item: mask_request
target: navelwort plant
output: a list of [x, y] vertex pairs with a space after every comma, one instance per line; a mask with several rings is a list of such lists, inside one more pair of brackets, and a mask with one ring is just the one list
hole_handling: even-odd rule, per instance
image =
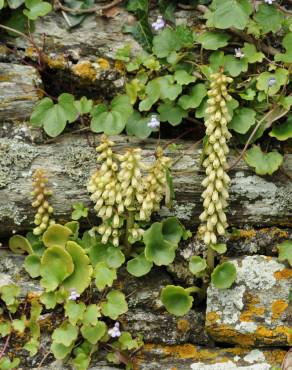
[[[147, 274], [154, 265], [167, 265], [173, 262], [180, 239], [189, 237], [189, 234], [175, 217], [170, 217], [161, 222], [155, 222], [149, 228], [150, 218], [153, 212], [159, 210], [162, 199], [168, 194], [170, 158], [164, 156], [162, 148], [157, 147], [153, 163], [145, 165], [142, 161], [140, 148], [127, 150], [124, 154], [118, 154], [113, 151], [114, 143], [103, 135], [97, 149], [101, 166], [91, 177], [88, 187], [98, 215], [102, 221], [100, 225], [80, 235], [78, 221], [71, 221], [63, 225], [57, 223], [49, 225], [48, 219], [43, 219], [44, 212], [38, 208], [37, 220], [43, 227], [28, 233], [25, 237], [16, 234], [9, 239], [9, 248], [16, 253], [27, 254], [23, 265], [32, 278], [39, 278], [43, 293], [34, 295], [32, 302], [27, 295], [25, 306], [31, 306], [30, 318], [16, 309], [20, 307], [16, 298], [20, 293], [19, 286], [1, 286], [1, 299], [7, 304], [2, 314], [8, 318], [0, 325], [1, 335], [9, 342], [11, 335], [30, 330], [30, 336], [23, 348], [27, 350], [30, 356], [36, 355], [39, 350], [42, 326], [38, 323], [43, 312], [50, 312], [57, 307], [61, 315], [53, 329], [51, 350], [56, 359], [68, 361], [78, 370], [87, 369], [95, 351], [106, 350], [106, 360], [118, 364], [123, 362], [128, 370], [132, 368], [134, 350], [141, 348], [142, 341], [139, 336], [134, 339], [129, 332], [122, 331], [121, 325], [118, 320], [128, 309], [125, 295], [115, 285], [118, 270], [126, 263], [126, 268], [129, 273], [137, 277]], [[50, 208], [45, 197], [51, 195], [51, 191], [46, 188], [47, 178], [45, 171], [38, 169], [33, 176], [33, 196], [37, 198], [33, 205], [46, 211]], [[77, 219], [87, 216], [87, 210], [82, 204], [74, 205], [73, 216]], [[2, 362], [11, 368], [19, 365], [19, 359], [15, 358], [11, 363], [8, 357], [4, 357]], [[16, 315], [15, 320], [11, 313]]]

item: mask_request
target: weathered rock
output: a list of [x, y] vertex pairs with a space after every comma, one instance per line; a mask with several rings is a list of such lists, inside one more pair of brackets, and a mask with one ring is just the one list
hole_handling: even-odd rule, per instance
[[220, 349], [218, 348], [207, 348], [195, 346], [188, 344], [177, 346], [160, 346], [146, 345], [135, 370], [175, 370], [185, 370], [189, 369], [194, 370], [234, 370], [238, 369], [243, 370], [271, 370], [273, 366], [279, 367], [285, 355], [285, 351], [276, 349], [261, 350], [257, 349], [245, 349], [237, 347]]
[[[223, 256], [236, 257], [246, 255], [253, 255], [257, 254], [271, 256], [278, 256], [278, 250], [277, 245], [286, 240], [292, 240], [292, 229], [290, 228], [284, 229], [275, 227], [258, 229], [252, 228], [238, 229], [234, 229], [227, 235], [223, 237], [220, 237], [220, 242], [227, 244], [227, 251]], [[192, 255], [201, 255], [205, 257], [207, 252], [206, 245], [199, 239], [197, 235], [194, 235], [191, 239], [181, 243], [177, 251], [175, 260], [173, 264], [167, 267], [168, 271], [177, 283], [181, 283], [189, 285], [193, 285], [196, 280], [195, 276], [189, 271], [189, 261]]]
[[0, 63], [0, 123], [9, 120], [22, 120], [29, 117], [35, 104], [39, 99], [40, 94], [38, 92], [37, 88], [40, 86], [41, 82], [40, 76], [35, 68], [28, 66], [17, 64]]
[[292, 275], [292, 270], [287, 268], [285, 264], [278, 262], [275, 258], [263, 256], [246, 256], [246, 257], [235, 259], [231, 261], [235, 266], [237, 270], [237, 275], [236, 280], [230, 289], [220, 290], [211, 285], [208, 289], [207, 298], [206, 328], [209, 334], [215, 341], [223, 343], [236, 344], [243, 346], [288, 346], [292, 344], [291, 330], [292, 320], [292, 308], [289, 304], [289, 293], [291, 285]]
[[[96, 153], [94, 148], [88, 145], [88, 137], [79, 133], [77, 138], [74, 134], [65, 135], [57, 140], [46, 145], [37, 145], [26, 143], [13, 139], [0, 138], [0, 221], [2, 226], [0, 233], [10, 233], [14, 230], [19, 231], [31, 228], [35, 210], [31, 206], [31, 173], [37, 168], [46, 168], [53, 191], [52, 202], [55, 212], [56, 219], [68, 219], [72, 211], [72, 203], [82, 202], [92, 210], [92, 206], [86, 188], [89, 177], [96, 167]], [[259, 177], [242, 162], [230, 174], [232, 180], [230, 192], [230, 203], [227, 215], [231, 226], [249, 225], [287, 225], [291, 223], [290, 211], [292, 207], [292, 184], [286, 176], [280, 173], [270, 177]], [[200, 196], [202, 191], [201, 182], [203, 178], [203, 172], [199, 165], [201, 150], [190, 149], [192, 142], [179, 142], [184, 147], [184, 153], [182, 157], [175, 165], [173, 169], [174, 188], [176, 193], [176, 198], [171, 212], [163, 206], [159, 216], [174, 214], [188, 227], [194, 228], [199, 222], [198, 216], [202, 209]], [[116, 143], [117, 150], [122, 151], [131, 146], [140, 146], [147, 161], [152, 161], [154, 150], [158, 142], [152, 139], [140, 140], [130, 137], [118, 136], [113, 138]], [[285, 164], [287, 168], [292, 168], [292, 154], [285, 154]], [[92, 224], [96, 223], [95, 215], [91, 212], [90, 216]], [[166, 153], [175, 159], [179, 155], [172, 152]], [[98, 140], [98, 135], [92, 136], [91, 140]], [[166, 146], [168, 142], [162, 140], [161, 145]], [[230, 158], [231, 163], [235, 158]]]
[[[244, 349], [239, 347], [229, 348], [212, 348], [200, 347], [188, 344], [173, 346], [161, 346], [149, 344], [144, 346], [143, 350], [138, 355], [134, 363], [134, 370], [222, 370], [270, 370], [280, 368], [281, 364], [286, 353], [284, 350], [271, 348], [267, 349]], [[72, 370], [72, 367], [65, 364], [60, 361], [53, 361], [45, 366], [39, 367], [32, 367], [29, 369], [38, 370]], [[93, 358], [91, 365], [90, 370], [110, 370], [121, 369], [121, 367], [112, 365], [108, 365]], [[27, 370], [27, 367], [23, 367], [18, 370]]]

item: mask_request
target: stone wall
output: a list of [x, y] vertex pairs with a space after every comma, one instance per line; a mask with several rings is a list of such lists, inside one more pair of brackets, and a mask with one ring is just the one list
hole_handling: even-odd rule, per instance
[[[117, 284], [129, 298], [129, 312], [123, 316], [121, 322], [124, 329], [143, 334], [146, 345], [137, 356], [135, 370], [184, 370], [188, 369], [199, 370], [265, 370], [279, 368], [292, 341], [291, 336], [292, 313], [288, 298], [292, 277], [292, 273], [287, 264], [278, 262], [276, 244], [291, 237], [292, 187], [288, 172], [292, 170], [292, 154], [284, 154], [284, 172], [278, 172], [275, 176], [259, 177], [241, 161], [230, 173], [232, 181], [230, 206], [228, 212], [229, 224], [239, 230], [230, 233], [226, 238], [230, 260], [236, 267], [238, 272], [236, 281], [230, 289], [221, 291], [211, 285], [208, 290], [206, 303], [195, 303], [191, 311], [180, 319], [167, 313], [159, 300], [159, 294], [162, 287], [168, 284], [177, 283], [189, 286], [196, 281], [186, 268], [191, 254], [205, 254], [204, 245], [194, 237], [180, 246], [175, 262], [168, 269], [156, 268], [148, 275], [139, 279], [131, 277], [123, 270], [120, 274]], [[41, 293], [37, 281], [29, 278], [23, 268], [23, 257], [14, 255], [8, 251], [6, 239], [12, 232], [23, 232], [32, 226], [33, 211], [30, 205], [31, 174], [34, 169], [45, 166], [48, 171], [54, 193], [52, 201], [56, 217], [60, 222], [70, 216], [72, 203], [80, 201], [92, 208], [86, 189], [86, 182], [96, 166], [94, 147], [88, 145], [88, 137], [84, 134], [66, 134], [55, 140], [49, 140], [38, 130], [33, 130], [25, 123], [35, 103], [42, 95], [39, 87], [48, 85], [56, 91], [70, 83], [75, 83], [80, 93], [88, 92], [88, 96], [109, 98], [121, 89], [124, 82], [122, 73], [116, 68], [113, 56], [116, 49], [129, 40], [137, 51], [140, 47], [127, 35], [121, 33], [122, 24], [134, 21], [128, 13], [122, 11], [112, 20], [91, 16], [78, 28], [70, 32], [66, 31], [62, 18], [55, 14], [44, 17], [37, 23], [34, 38], [40, 45], [42, 32], [46, 33], [47, 70], [40, 73], [33, 67], [21, 64], [22, 57], [34, 59], [34, 50], [22, 39], [4, 39], [0, 53], [0, 150], [0, 235], [4, 238], [1, 250], [0, 285], [16, 282], [21, 286], [21, 299]], [[199, 166], [200, 148], [192, 149], [192, 142], [183, 142], [183, 151], [175, 154], [168, 152], [169, 156], [182, 156], [173, 169], [176, 197], [172, 211], [162, 208], [158, 217], [174, 214], [195, 233], [201, 208], [200, 194], [203, 171]], [[24, 352], [19, 354], [22, 358], [21, 369], [69, 369], [68, 365], [55, 361], [50, 354], [41, 368], [37, 366], [49, 348], [48, 335], [57, 320], [57, 312], [48, 312], [39, 320], [44, 331], [40, 353], [30, 360]], [[121, 152], [128, 146], [140, 146], [149, 161], [157, 141], [151, 139], [143, 141], [122, 136], [113, 138]], [[95, 357], [91, 370], [113, 370], [118, 367], [105, 365]], [[22, 338], [13, 337], [7, 353], [17, 353]], [[177, 17], [179, 22], [191, 22], [191, 12], [178, 12]], [[18, 55], [13, 54], [5, 45], [18, 47]], [[98, 136], [90, 135], [90, 142], [98, 142]], [[90, 222], [96, 222], [93, 211], [90, 215]], [[50, 76], [54, 81], [47, 81]]]

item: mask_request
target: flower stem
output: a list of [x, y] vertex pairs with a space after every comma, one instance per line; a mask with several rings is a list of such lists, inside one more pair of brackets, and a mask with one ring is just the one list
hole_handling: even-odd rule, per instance
[[214, 259], [215, 255], [213, 249], [209, 246], [208, 245], [207, 256], [207, 264], [210, 270], [210, 272], [212, 272], [214, 268]]
[[130, 255], [132, 248], [132, 246], [129, 242], [128, 237], [129, 239], [129, 231], [134, 225], [134, 212], [132, 211], [128, 211], [128, 215], [126, 223], [126, 229], [125, 236], [124, 240], [125, 252], [126, 255]]

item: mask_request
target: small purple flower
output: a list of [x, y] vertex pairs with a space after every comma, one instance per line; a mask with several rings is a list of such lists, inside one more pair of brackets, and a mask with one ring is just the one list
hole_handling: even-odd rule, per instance
[[276, 84], [277, 81], [275, 77], [271, 77], [270, 79], [269, 77], [268, 83], [268, 87], [271, 87]]
[[235, 53], [235, 57], [237, 58], [241, 58], [240, 59], [244, 57], [244, 52], [243, 54], [240, 48], [236, 48], [234, 49]]
[[147, 124], [148, 127], [152, 129], [155, 129], [159, 127], [160, 126], [160, 122], [157, 117], [157, 116], [153, 114], [152, 116], [151, 114], [151, 118], [150, 120]]
[[68, 298], [68, 299], [73, 301], [77, 300], [80, 296], [80, 294], [73, 288], [71, 289], [70, 290], [70, 294]]
[[264, 0], [265, 3], [271, 5], [272, 5], [275, 0]]
[[158, 16], [156, 21], [152, 23], [152, 28], [156, 31], [157, 31], [165, 27], [165, 22], [162, 16], [160, 15]]
[[119, 322], [116, 322], [113, 328], [112, 328], [108, 330], [108, 334], [113, 338], [120, 337], [121, 335], [121, 333], [119, 327], [120, 326]]

